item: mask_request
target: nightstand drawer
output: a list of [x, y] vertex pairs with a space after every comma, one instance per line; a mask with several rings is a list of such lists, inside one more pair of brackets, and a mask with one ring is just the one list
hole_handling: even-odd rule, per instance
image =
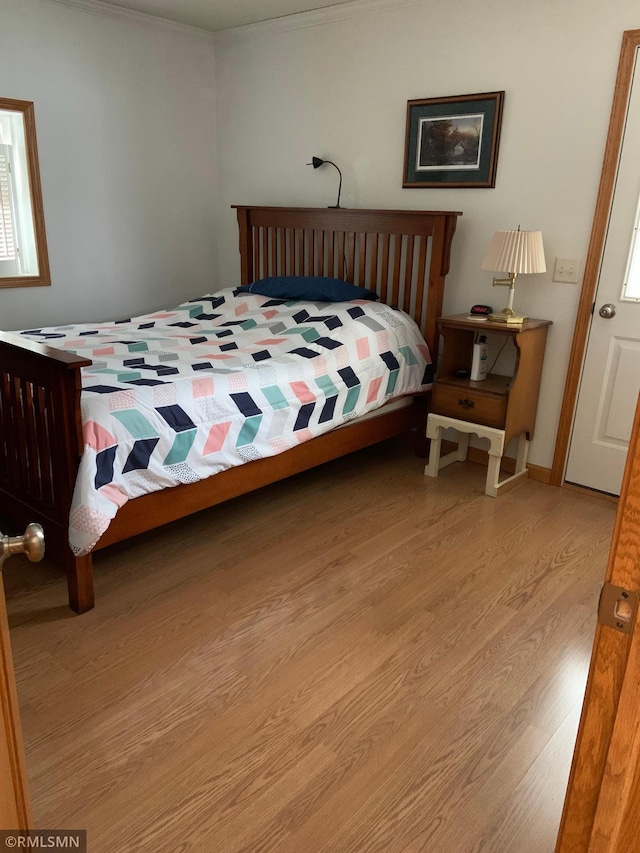
[[431, 410], [435, 413], [498, 428], [504, 428], [507, 405], [507, 396], [488, 395], [470, 388], [446, 386], [437, 382], [433, 385]]

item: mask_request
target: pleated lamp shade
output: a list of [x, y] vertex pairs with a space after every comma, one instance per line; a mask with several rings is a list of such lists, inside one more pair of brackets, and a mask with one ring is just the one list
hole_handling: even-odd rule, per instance
[[512, 230], [495, 232], [481, 266], [482, 269], [511, 273], [542, 273], [546, 271], [546, 266], [541, 231], [530, 231]]

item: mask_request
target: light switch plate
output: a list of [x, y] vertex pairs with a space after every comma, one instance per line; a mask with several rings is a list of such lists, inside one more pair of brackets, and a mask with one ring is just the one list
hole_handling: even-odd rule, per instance
[[560, 282], [577, 283], [578, 279], [581, 261], [577, 259], [556, 258], [553, 277], [553, 281]]

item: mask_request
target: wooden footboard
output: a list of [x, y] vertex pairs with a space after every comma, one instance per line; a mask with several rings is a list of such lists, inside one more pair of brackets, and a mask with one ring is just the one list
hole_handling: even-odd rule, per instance
[[83, 445], [80, 409], [80, 369], [91, 361], [8, 333], [0, 333], [0, 512], [21, 527], [31, 522], [39, 522], [45, 531], [47, 553], [66, 568], [70, 606], [79, 614], [91, 608], [94, 602], [91, 557], [76, 558], [69, 548], [67, 535], [72, 495]]

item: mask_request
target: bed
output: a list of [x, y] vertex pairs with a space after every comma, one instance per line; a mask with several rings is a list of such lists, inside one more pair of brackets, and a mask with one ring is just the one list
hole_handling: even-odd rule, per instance
[[[419, 392], [402, 395], [384, 389], [378, 394], [381, 407], [350, 408], [339, 426], [317, 435], [306, 421], [293, 444], [274, 439], [272, 456], [245, 453], [239, 463], [199, 480], [183, 474], [179, 464], [171, 486], [125, 500], [96, 541], [76, 542], [72, 551], [74, 491], [87, 453], [87, 383], [96, 383], [97, 373], [116, 373], [93, 355], [106, 349], [94, 348], [90, 359], [78, 340], [58, 341], [57, 330], [27, 330], [30, 335], [0, 332], [0, 512], [18, 526], [37, 521], [45, 528], [48, 555], [67, 571], [69, 606], [79, 614], [94, 607], [92, 552], [424, 424], [427, 393], [424, 378]], [[458, 212], [358, 210], [237, 206], [242, 287], [272, 276], [329, 276], [378, 293], [380, 302], [350, 301], [337, 307], [300, 302], [305, 323], [294, 331], [299, 344], [290, 356], [306, 367], [315, 350], [328, 353], [337, 345], [331, 332], [321, 338], [306, 321], [309, 314], [328, 328], [347, 313], [374, 330], [389, 320], [384, 304], [401, 309], [417, 323], [434, 361], [437, 351], [436, 320], [442, 311], [443, 293]], [[223, 287], [212, 294], [188, 301], [172, 311], [126, 321], [137, 329], [155, 322], [174, 325], [198, 345], [202, 322], [225, 342], [217, 358], [229, 359], [234, 321], [220, 317], [220, 302], [228, 303], [239, 324], [248, 327], [282, 307], [300, 323], [296, 304]], [[154, 367], [153, 382], [146, 379], [149, 373], [134, 373], [145, 362], [135, 350], [126, 364], [143, 389], [157, 395], [172, 393], [163, 373], [178, 372], [172, 367]], [[256, 368], [267, 371], [272, 328], [273, 324], [250, 342]], [[209, 357], [195, 364], [203, 369], [189, 386], [207, 389], [206, 366], [230, 365], [228, 361], [212, 361], [211, 347], [204, 343]], [[107, 329], [84, 327], [80, 335], [112, 335], [121, 321]], [[304, 406], [307, 390], [301, 373], [301, 381], [292, 383]], [[174, 424], [177, 445], [186, 441], [184, 425]], [[173, 419], [172, 397], [163, 408], [165, 419]], [[365, 315], [366, 304], [377, 307], [378, 315]], [[227, 373], [236, 381], [233, 361]], [[98, 451], [103, 436], [95, 431]], [[120, 377], [110, 375], [104, 388]], [[236, 401], [244, 390], [234, 386]], [[187, 369], [195, 369], [192, 357]], [[109, 399], [106, 393], [92, 396]]]

